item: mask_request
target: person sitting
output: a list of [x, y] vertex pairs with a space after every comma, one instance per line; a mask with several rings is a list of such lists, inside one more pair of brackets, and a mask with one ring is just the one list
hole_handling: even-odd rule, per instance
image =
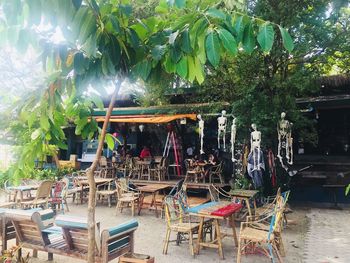
[[151, 158], [152, 156], [150, 149], [146, 146], [144, 146], [140, 154], [140, 159], [142, 159], [142, 160], [146, 158]]

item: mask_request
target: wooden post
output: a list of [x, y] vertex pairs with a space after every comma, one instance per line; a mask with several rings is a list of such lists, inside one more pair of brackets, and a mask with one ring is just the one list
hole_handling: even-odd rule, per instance
[[95, 240], [95, 217], [96, 195], [96, 188], [94, 176], [94, 172], [100, 159], [103, 148], [106, 132], [109, 121], [114, 105], [117, 95], [124, 80], [124, 77], [117, 80], [115, 85], [115, 89], [112, 95], [102, 128], [99, 142], [95, 158], [92, 164], [88, 170], [87, 175], [89, 183], [89, 188], [90, 188], [89, 192], [88, 203], [88, 263], [95, 263], [95, 249], [96, 245]]

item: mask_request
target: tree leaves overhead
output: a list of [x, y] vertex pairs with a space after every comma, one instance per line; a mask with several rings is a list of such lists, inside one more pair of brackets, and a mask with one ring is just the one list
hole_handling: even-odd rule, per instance
[[179, 76], [181, 76], [184, 80], [187, 76], [188, 70], [188, 60], [187, 56], [183, 56], [181, 60], [177, 63], [176, 67], [176, 71]]
[[219, 64], [220, 60], [220, 46], [219, 39], [216, 32], [214, 31], [209, 31], [208, 35], [207, 35], [205, 44], [207, 57], [209, 61], [215, 69]]
[[245, 26], [243, 34], [243, 38], [242, 41], [244, 50], [249, 54], [253, 51], [256, 45], [256, 42], [253, 29], [253, 24], [250, 22], [249, 24]]
[[226, 17], [225, 13], [224, 13], [221, 11], [215, 8], [211, 8], [205, 13], [209, 16], [214, 18], [218, 18], [224, 20]]
[[259, 44], [264, 52], [269, 52], [271, 49], [273, 45], [274, 39], [274, 34], [275, 36], [274, 30], [271, 24], [267, 23], [263, 23], [259, 28], [259, 32], [257, 38]]
[[281, 34], [284, 47], [290, 52], [292, 52], [294, 48], [294, 44], [292, 39], [290, 35], [286, 29], [281, 27], [280, 25], [279, 28]]
[[235, 39], [230, 32], [225, 29], [222, 28], [218, 30], [219, 34], [219, 37], [223, 45], [228, 52], [232, 55], [236, 55], [238, 50], [237, 48], [237, 44]]

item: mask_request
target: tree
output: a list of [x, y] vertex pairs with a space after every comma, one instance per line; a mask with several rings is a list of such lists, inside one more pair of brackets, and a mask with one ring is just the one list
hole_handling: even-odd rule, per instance
[[[79, 100], [89, 86], [98, 87], [101, 81], [112, 81], [115, 87], [100, 134], [96, 158], [87, 173], [90, 187], [88, 209], [89, 248], [88, 261], [94, 263], [95, 239], [95, 186], [93, 174], [99, 160], [105, 139], [109, 142], [106, 130], [116, 96], [126, 78], [141, 79], [145, 81], [155, 80], [164, 74], [176, 75], [190, 82], [203, 83], [207, 67], [213, 70], [219, 66], [222, 57], [227, 54], [236, 56], [240, 43], [246, 52], [251, 53], [258, 44], [263, 51], [267, 53], [271, 50], [276, 34], [280, 34], [286, 49], [292, 51], [293, 43], [287, 31], [278, 25], [237, 12], [226, 12], [225, 1], [215, 4], [212, 0], [200, 1], [187, 1], [181, 0], [169, 1], [161, 0], [155, 9], [157, 15], [141, 19], [133, 16], [132, 7], [127, 0], [59, 0], [17, 0], [9, 1], [1, 0], [0, 6], [3, 13], [1, 21], [1, 34], [6, 34], [9, 42], [23, 48], [29, 38], [31, 44], [42, 51], [41, 59], [48, 75], [47, 88], [42, 94], [40, 101], [31, 101], [24, 106], [26, 113], [22, 120], [28, 125], [28, 133], [33, 141], [22, 156], [22, 164], [27, 166], [34, 156], [46, 154], [55, 154], [57, 147], [66, 147], [58, 144], [64, 139], [61, 126], [68, 120], [76, 124], [76, 133], [86, 137], [91, 136], [97, 128], [96, 122], [90, 118], [87, 105]], [[63, 33], [65, 41], [54, 44], [52, 36]], [[39, 115], [39, 122], [34, 120]]]

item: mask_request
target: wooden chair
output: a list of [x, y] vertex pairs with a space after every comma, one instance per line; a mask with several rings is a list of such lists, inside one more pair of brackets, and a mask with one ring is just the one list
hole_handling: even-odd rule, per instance
[[[191, 223], [190, 218], [188, 218], [187, 222], [184, 222], [186, 217], [178, 208], [177, 210], [176, 200], [173, 196], [167, 195], [164, 200], [165, 206], [165, 214], [167, 222], [167, 228], [166, 235], [163, 248], [163, 254], [167, 254], [168, 249], [168, 245], [170, 241], [170, 236], [172, 231], [176, 233], [184, 234], [188, 235], [189, 241], [189, 246], [191, 255], [194, 256], [194, 248], [193, 237], [194, 233], [198, 233], [199, 223]], [[176, 240], [178, 243], [178, 234]]]
[[21, 208], [31, 208], [40, 206], [44, 208], [48, 208], [48, 203], [50, 196], [53, 184], [53, 181], [48, 180], [44, 180], [46, 181], [41, 182], [36, 192], [36, 194], [33, 200], [28, 201], [24, 201], [20, 203]]
[[69, 208], [67, 202], [67, 193], [68, 185], [64, 180], [57, 182], [54, 184], [54, 188], [52, 197], [50, 197], [49, 202], [51, 208], [57, 212], [59, 210], [64, 213], [65, 208], [65, 206], [68, 212], [69, 210]]
[[159, 163], [153, 167], [150, 167], [149, 170], [150, 176], [152, 180], [156, 180], [160, 181], [165, 180], [165, 171], [167, 170], [166, 165], [166, 157], [162, 157]]
[[[16, 236], [15, 230], [11, 221], [3, 214], [4, 215], [0, 216], [0, 225], [4, 227], [1, 227], [0, 230], [0, 237], [2, 241], [2, 249], [1, 251], [7, 250], [7, 241], [8, 241], [17, 237]], [[7, 209], [0, 209], [0, 213], [4, 213]]]
[[113, 179], [113, 181], [108, 182], [97, 186], [96, 194], [97, 196], [97, 200], [102, 200], [102, 204], [105, 197], [106, 199], [107, 197], [108, 206], [111, 207], [112, 196], [116, 197], [117, 190], [116, 187], [116, 183]]
[[[280, 246], [281, 236], [275, 236], [280, 230], [281, 223], [283, 215], [283, 202], [282, 198], [279, 198], [274, 208], [273, 215], [269, 214], [264, 218], [254, 221], [246, 222], [242, 222], [240, 232], [239, 239], [239, 243], [237, 257], [237, 263], [241, 263], [241, 255], [247, 253], [255, 252], [259, 249], [261, 251], [274, 262], [274, 258], [273, 251], [277, 256], [279, 262], [283, 262], [281, 257], [280, 250]], [[268, 218], [270, 221], [268, 229], [264, 223], [265, 223]]]
[[222, 175], [222, 162], [217, 165], [211, 166], [209, 169], [209, 183], [213, 183], [216, 176], [217, 177], [222, 185], [224, 182]]
[[191, 166], [190, 160], [185, 160], [186, 175], [185, 176], [185, 182], [190, 181], [198, 182], [198, 178], [202, 173], [201, 169], [197, 166], [195, 167]]
[[116, 185], [117, 189], [116, 188], [117, 198], [117, 203], [116, 210], [118, 211], [119, 210], [121, 214], [124, 207], [125, 208], [131, 208], [132, 214], [133, 217], [135, 213], [135, 209], [136, 207], [139, 211], [140, 199], [140, 193], [136, 191], [133, 189], [129, 188], [127, 180], [124, 178], [120, 178]]

